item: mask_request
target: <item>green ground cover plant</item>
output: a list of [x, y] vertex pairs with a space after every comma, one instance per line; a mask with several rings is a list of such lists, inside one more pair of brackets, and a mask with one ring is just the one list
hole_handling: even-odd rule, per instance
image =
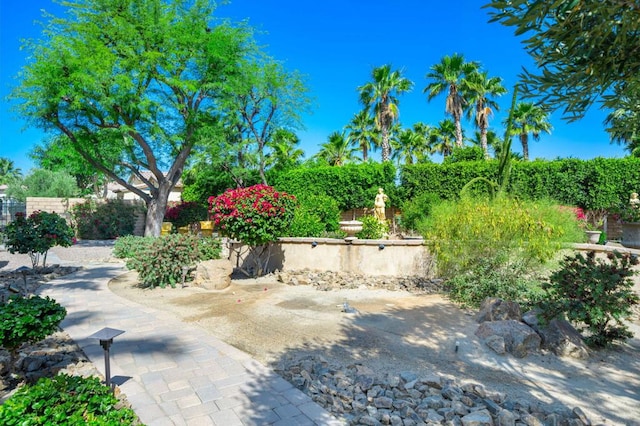
[[33, 385], [25, 385], [18, 390], [0, 406], [0, 424], [7, 426], [46, 425], [67, 425], [71, 426], [80, 425], [110, 426], [117, 425], [140, 425], [136, 414], [130, 408], [124, 407], [107, 386], [102, 385], [96, 377], [82, 377], [63, 374], [50, 378], [43, 378]]
[[431, 251], [436, 257], [440, 275], [448, 280], [450, 295], [453, 300], [468, 306], [477, 307], [487, 297], [500, 297], [517, 301], [525, 305], [536, 303], [541, 292], [539, 280], [546, 263], [553, 259], [564, 244], [582, 240], [584, 236], [572, 211], [562, 209], [549, 201], [527, 202], [501, 196], [493, 200], [464, 197], [458, 201], [444, 201], [433, 206], [431, 214], [420, 229]]
[[629, 319], [632, 313], [631, 308], [639, 303], [638, 295], [633, 291], [632, 277], [637, 272], [631, 268], [639, 264], [637, 257], [627, 253], [613, 252], [607, 253], [606, 260], [597, 257], [593, 250], [584, 255], [580, 253], [565, 257], [557, 271], [553, 272], [543, 286], [545, 293], [544, 301], [541, 305], [544, 319], [549, 320], [560, 315], [565, 316], [580, 331], [586, 333], [585, 342], [591, 347], [606, 347], [617, 341], [623, 341], [633, 336], [624, 321]]

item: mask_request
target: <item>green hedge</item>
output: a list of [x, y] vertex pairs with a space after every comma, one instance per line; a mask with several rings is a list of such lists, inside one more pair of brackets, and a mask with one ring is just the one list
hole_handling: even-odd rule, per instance
[[[628, 199], [631, 192], [640, 192], [640, 159], [631, 157], [622, 159], [608, 158], [598, 158], [590, 160], [564, 159], [549, 161], [513, 162], [508, 191], [511, 195], [523, 199], [536, 200], [551, 198], [562, 204], [581, 206], [586, 209], [604, 209], [616, 206]], [[446, 164], [423, 164], [406, 166], [401, 169], [400, 176], [402, 199], [409, 200], [419, 194], [427, 192], [435, 194], [443, 199], [458, 199], [461, 188], [472, 179], [479, 176], [492, 180], [496, 179], [498, 161], [478, 161]]]
[[389, 205], [398, 205], [395, 177], [396, 173], [395, 167], [389, 162], [381, 164], [377, 163], [367, 163], [355, 165], [347, 165], [340, 167], [323, 166], [310, 168], [297, 168], [284, 173], [278, 176], [273, 185], [280, 191], [284, 191], [298, 197], [313, 196], [321, 194], [326, 195], [337, 201], [339, 208], [343, 211], [354, 208], [373, 207], [373, 202], [379, 187], [384, 188], [385, 192], [389, 197]]

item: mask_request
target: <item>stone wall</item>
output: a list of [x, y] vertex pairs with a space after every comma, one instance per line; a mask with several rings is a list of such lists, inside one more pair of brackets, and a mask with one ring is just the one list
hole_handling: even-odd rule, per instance
[[[432, 257], [421, 239], [409, 240], [355, 240], [350, 243], [340, 239], [318, 238], [281, 238], [272, 245], [271, 256], [267, 271], [297, 271], [302, 270], [343, 272], [376, 276], [409, 276], [432, 277], [434, 272]], [[235, 267], [250, 271], [255, 263], [249, 253], [247, 247], [239, 243], [231, 243], [230, 258]]]

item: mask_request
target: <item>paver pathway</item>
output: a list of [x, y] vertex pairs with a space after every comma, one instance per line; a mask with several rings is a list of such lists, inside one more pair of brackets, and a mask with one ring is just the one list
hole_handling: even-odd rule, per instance
[[142, 422], [148, 425], [337, 425], [343, 424], [291, 384], [243, 352], [217, 339], [195, 325], [185, 324], [170, 314], [149, 307], [145, 307], [114, 294], [107, 288], [108, 281], [125, 271], [121, 265], [95, 264], [72, 274], [45, 284], [39, 289], [42, 295], [52, 297], [67, 309], [67, 317], [60, 325], [82, 349], [103, 375], [105, 367], [104, 352], [97, 340], [87, 338], [93, 333], [107, 327], [124, 330], [124, 334], [116, 337], [110, 350], [110, 362], [112, 381], [118, 384]]

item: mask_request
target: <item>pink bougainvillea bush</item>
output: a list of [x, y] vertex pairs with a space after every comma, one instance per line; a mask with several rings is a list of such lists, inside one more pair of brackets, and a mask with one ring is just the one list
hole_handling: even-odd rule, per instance
[[220, 233], [233, 239], [254, 247], [264, 245], [277, 240], [277, 238], [283, 235], [292, 222], [297, 202], [295, 196], [282, 192], [276, 191], [273, 187], [261, 184], [249, 187], [229, 190], [218, 196], [209, 198], [210, 215]]

